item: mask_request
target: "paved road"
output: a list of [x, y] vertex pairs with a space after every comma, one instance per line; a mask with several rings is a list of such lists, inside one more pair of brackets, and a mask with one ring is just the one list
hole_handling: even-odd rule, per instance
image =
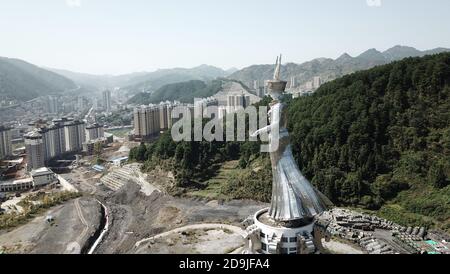
[[184, 231], [192, 230], [209, 229], [227, 229], [235, 233], [239, 234], [243, 237], [247, 236], [246, 235], [245, 231], [239, 227], [231, 225], [223, 224], [196, 224], [194, 225], [190, 225], [182, 227], [169, 231], [159, 234], [149, 238], [138, 241], [135, 245], [135, 247], [139, 247], [143, 244], [150, 241], [169, 236], [170, 235], [176, 233], [180, 233]]

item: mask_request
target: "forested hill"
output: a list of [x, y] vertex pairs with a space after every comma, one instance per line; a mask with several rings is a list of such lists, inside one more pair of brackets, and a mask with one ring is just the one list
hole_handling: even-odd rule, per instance
[[[412, 58], [353, 74], [323, 85], [314, 96], [302, 98], [294, 101], [290, 106], [290, 128], [295, 155], [304, 173], [331, 199], [338, 204], [353, 205], [363, 205], [369, 208], [378, 208], [386, 202], [392, 200], [392, 206], [384, 208], [386, 214], [397, 215], [412, 213], [442, 219], [450, 228], [450, 184], [450, 54], [445, 53], [421, 58]], [[407, 215], [412, 219], [417, 215]], [[402, 190], [409, 190], [402, 193], [396, 198]]]
[[153, 93], [139, 93], [130, 99], [128, 103], [137, 104], [148, 104], [152, 103], [156, 104], [165, 101], [179, 101], [183, 103], [193, 103], [195, 98], [202, 98], [209, 97], [214, 95], [220, 91], [222, 87], [222, 80], [214, 80], [210, 82], [206, 83], [202, 81], [198, 80], [194, 80], [190, 81], [165, 85]]
[[58, 93], [68, 90], [77, 88], [76, 84], [72, 81], [60, 75], [46, 70], [21, 60], [8, 58], [0, 57], [0, 98], [21, 100], [30, 100], [40, 96]]
[[[289, 102], [290, 130], [294, 154], [304, 175], [338, 206], [355, 206], [378, 211], [380, 215], [398, 223], [411, 226], [437, 226], [450, 231], [450, 73], [450, 53], [417, 58], [412, 58], [352, 74], [324, 85], [312, 97], [302, 97]], [[217, 192], [228, 198], [269, 200], [271, 193], [271, 169], [266, 154], [259, 154], [259, 143], [201, 142], [186, 142], [174, 143], [169, 132], [150, 145], [143, 145], [130, 151], [130, 159], [145, 162], [148, 171], [161, 162], [170, 161], [164, 166], [174, 172], [182, 192], [197, 185], [204, 191]], [[226, 166], [226, 161], [240, 160], [234, 175], [212, 186], [207, 184], [210, 168], [217, 165]], [[263, 105], [268, 105], [267, 100], [263, 100]]]

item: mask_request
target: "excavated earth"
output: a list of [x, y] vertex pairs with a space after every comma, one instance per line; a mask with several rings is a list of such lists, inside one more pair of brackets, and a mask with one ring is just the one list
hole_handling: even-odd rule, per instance
[[[128, 183], [120, 190], [114, 193], [109, 191], [103, 198], [102, 202], [107, 206], [110, 220], [110, 226], [108, 232], [95, 253], [104, 254], [143, 253], [143, 249], [139, 250], [134, 245], [139, 241], [155, 235], [188, 225], [210, 223], [229, 224], [239, 226], [242, 221], [268, 205], [252, 201], [240, 200], [225, 202], [209, 201], [198, 199], [181, 198], [169, 196], [155, 191], [149, 196], [144, 195], [137, 184]], [[167, 253], [169, 249], [162, 247], [156, 249], [154, 253]], [[175, 245], [169, 250], [174, 253], [183, 252], [183, 250], [177, 251]], [[207, 237], [207, 234], [199, 232], [201, 237]], [[145, 253], [153, 253], [150, 249]]]

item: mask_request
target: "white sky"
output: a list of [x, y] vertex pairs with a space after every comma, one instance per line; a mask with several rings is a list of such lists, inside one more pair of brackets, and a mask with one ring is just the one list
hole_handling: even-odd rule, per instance
[[192, 67], [202, 64], [207, 64], [225, 68], [236, 67], [240, 68], [254, 64], [273, 63], [276, 55], [282, 52], [285, 57], [284, 61], [301, 63], [318, 57], [337, 57], [345, 51], [354, 56], [370, 48], [383, 50], [398, 44], [413, 46], [421, 50], [439, 47], [450, 47], [450, 1], [446, 0], [308, 0], [111, 0], [0, 0], [0, 56], [19, 58], [38, 65], [96, 74], [119, 74], [137, 71], [151, 71], [159, 68]]

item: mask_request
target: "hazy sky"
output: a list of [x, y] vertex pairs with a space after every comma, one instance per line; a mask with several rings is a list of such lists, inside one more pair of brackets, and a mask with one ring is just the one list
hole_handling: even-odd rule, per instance
[[283, 52], [286, 62], [302, 62], [319, 57], [337, 57], [344, 52], [356, 55], [369, 48], [383, 50], [398, 44], [414, 46], [421, 50], [438, 47], [450, 47], [450, 0], [444, 0], [141, 0], [0, 0], [0, 56], [20, 58], [41, 66], [60, 68], [83, 72], [101, 74], [117, 74], [138, 71], [150, 71], [158, 68], [187, 67], [208, 64], [224, 68], [236, 67], [241, 68], [252, 64], [273, 63], [276, 55]]

